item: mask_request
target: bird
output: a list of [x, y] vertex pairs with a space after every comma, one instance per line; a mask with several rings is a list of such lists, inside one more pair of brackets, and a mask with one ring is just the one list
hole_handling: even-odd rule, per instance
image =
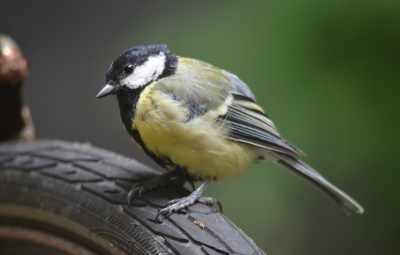
[[167, 171], [151, 179], [136, 183], [131, 189], [127, 197], [129, 205], [133, 196], [142, 196], [142, 194], [158, 187], [179, 181], [202, 181], [201, 185], [187, 196], [172, 200], [157, 213], [156, 220], [161, 215], [167, 217], [196, 203], [218, 205], [222, 213], [222, 205], [216, 198], [200, 196], [212, 181], [220, 182], [242, 173], [254, 162], [274, 162], [317, 188], [327, 195], [347, 213], [353, 211], [359, 214], [364, 212], [363, 207], [347, 194], [332, 184], [309, 165], [297, 159], [298, 156], [306, 156], [303, 152], [283, 138], [272, 121], [257, 103], [254, 95], [246, 84], [234, 74], [202, 61], [173, 54], [165, 44], [137, 45], [125, 51], [112, 62], [105, 76], [106, 84], [95, 97], [100, 98], [110, 95], [116, 95], [119, 106], [120, 118], [122, 125], [129, 136], [146, 154]]

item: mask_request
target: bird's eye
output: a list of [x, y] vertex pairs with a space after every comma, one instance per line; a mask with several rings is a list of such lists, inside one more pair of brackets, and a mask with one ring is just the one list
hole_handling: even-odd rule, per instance
[[128, 65], [124, 67], [124, 72], [127, 74], [131, 74], [132, 73], [134, 68], [133, 69], [133, 65], [129, 64]]

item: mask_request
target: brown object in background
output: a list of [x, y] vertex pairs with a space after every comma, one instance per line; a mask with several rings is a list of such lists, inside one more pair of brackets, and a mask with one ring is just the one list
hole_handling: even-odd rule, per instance
[[28, 72], [27, 63], [16, 43], [7, 35], [0, 34], [0, 141], [12, 139], [18, 139], [31, 140], [35, 139], [35, 135], [34, 128], [29, 108], [24, 103], [22, 99], [22, 83], [27, 75]]

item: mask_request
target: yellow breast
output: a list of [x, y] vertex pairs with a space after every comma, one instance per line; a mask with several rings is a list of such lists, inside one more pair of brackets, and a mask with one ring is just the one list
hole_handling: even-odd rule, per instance
[[135, 118], [133, 122], [134, 127], [138, 130], [143, 141], [147, 149], [159, 157], [168, 157], [176, 164], [187, 168], [189, 172], [203, 179], [214, 178], [217, 180], [224, 180], [245, 170], [254, 159], [256, 155], [257, 149], [253, 146], [228, 140], [225, 137], [227, 131], [223, 123], [215, 121], [215, 116], [211, 114], [201, 116], [186, 122], [187, 116], [187, 110], [183, 104], [174, 100], [169, 96], [158, 91], [151, 91], [148, 86], [141, 94], [136, 109]]

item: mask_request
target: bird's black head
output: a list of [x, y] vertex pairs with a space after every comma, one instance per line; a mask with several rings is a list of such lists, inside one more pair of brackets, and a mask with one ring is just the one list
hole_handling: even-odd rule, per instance
[[99, 93], [96, 97], [98, 98], [117, 93], [120, 89], [136, 90], [142, 88], [152, 82], [159, 79], [174, 74], [176, 67], [178, 58], [170, 52], [166, 45], [160, 44], [156, 44], [152, 45], [142, 45], [133, 47], [123, 53], [112, 62], [106, 74], [106, 85]]

